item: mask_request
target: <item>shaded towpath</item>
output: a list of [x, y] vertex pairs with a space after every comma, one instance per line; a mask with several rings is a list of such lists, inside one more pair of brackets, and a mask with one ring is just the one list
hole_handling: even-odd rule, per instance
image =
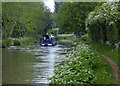
[[115, 76], [116, 80], [120, 86], [120, 70], [117, 64], [108, 57], [98, 52], [95, 52], [106, 59], [110, 64], [112, 68], [114, 76]]

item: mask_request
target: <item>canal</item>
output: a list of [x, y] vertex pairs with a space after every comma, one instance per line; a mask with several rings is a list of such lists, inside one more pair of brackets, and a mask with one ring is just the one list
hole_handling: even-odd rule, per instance
[[53, 72], [56, 67], [57, 64], [62, 61], [66, 54], [66, 51], [71, 49], [64, 45], [59, 45], [52, 47], [40, 47], [40, 45], [29, 45], [27, 46], [12, 46], [8, 48], [3, 48], [2, 51], [2, 83], [5, 84], [36, 84], [43, 83], [47, 84], [51, 81], [48, 80], [48, 78], [54, 75], [54, 72]]

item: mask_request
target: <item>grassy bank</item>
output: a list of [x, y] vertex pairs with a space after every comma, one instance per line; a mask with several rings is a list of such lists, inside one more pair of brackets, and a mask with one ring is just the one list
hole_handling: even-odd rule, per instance
[[90, 41], [86, 42], [92, 46], [92, 47], [96, 49], [96, 51], [97, 51], [102, 54], [103, 54], [108, 57], [111, 58], [120, 68], [120, 66], [119, 62], [118, 62], [120, 58], [118, 56], [119, 53], [117, 49], [112, 47], [107, 46], [107, 45], [96, 42]]
[[56, 36], [57, 44], [62, 45], [64, 45], [68, 47], [71, 47], [76, 39], [75, 40], [76, 36], [73, 34], [59, 34]]
[[[119, 48], [116, 48], [112, 46], [108, 46], [108, 45], [96, 42], [95, 42], [88, 40], [88, 37], [85, 37], [81, 38], [81, 40], [77, 40], [77, 41], [81, 41], [82, 39], [82, 42], [91, 46], [97, 51], [102, 54], [103, 54], [108, 57], [111, 58], [120, 68], [120, 66], [119, 62], [118, 62], [120, 58], [118, 57], [120, 54]], [[112, 83], [113, 84], [118, 83], [115, 81], [115, 77], [113, 75], [112, 69], [109, 63], [108, 63], [106, 59], [105, 59], [101, 56], [99, 57], [102, 57], [98, 60], [100, 61], [99, 66], [95, 71], [96, 71], [96, 77], [97, 75], [99, 79], [98, 79], [96, 83], [105, 83], [106, 81], [106, 84]]]
[[106, 44], [101, 43], [88, 40], [88, 36], [86, 35], [85, 35], [80, 39], [82, 40], [77, 40], [77, 42], [81, 41], [86, 44], [91, 45], [95, 50], [96, 48], [96, 52], [97, 51], [102, 54], [103, 54], [108, 57], [111, 58], [120, 68], [120, 65], [118, 61], [120, 60], [120, 57], [117, 56], [120, 56], [120, 48], [117, 47], [117, 48], [114, 46], [109, 46]]
[[34, 38], [18, 38], [20, 39], [14, 38], [5, 38], [7, 39], [3, 39], [2, 42], [2, 48], [5, 48], [11, 46], [11, 45], [14, 46], [27, 45], [33, 44], [35, 40]]
[[58, 34], [56, 37], [57, 40], [71, 40], [74, 35], [75, 34]]
[[54, 72], [55, 72], [55, 74], [51, 79], [50, 77], [51, 83], [52, 84], [85, 84], [89, 85], [94, 84], [116, 84], [115, 78], [114, 77], [112, 73], [112, 69], [108, 62], [102, 57], [101, 57], [97, 55], [95, 50], [91, 47], [83, 43], [79, 41], [80, 42], [76, 42], [75, 45], [76, 45], [75, 49], [69, 52], [68, 51], [68, 56], [67, 56], [63, 65], [56, 68]]
[[113, 74], [112, 69], [112, 68], [109, 63], [106, 59], [100, 56], [99, 57], [98, 61], [99, 63], [96, 68], [95, 70], [94, 68], [95, 77], [96, 75], [97, 79], [95, 83], [96, 84], [117, 84], [117, 83]]
[[79, 44], [81, 45], [77, 45], [75, 49], [70, 52], [69, 53], [65, 60], [65, 61], [64, 65], [60, 66], [59, 67], [55, 69], [55, 77], [54, 75], [51, 79], [50, 77], [51, 83], [51, 84], [55, 84], [53, 83], [60, 84], [92, 84], [96, 81], [96, 77], [95, 77], [93, 69], [94, 69], [96, 64], [97, 64], [97, 61], [96, 61], [98, 57], [96, 55], [94, 51], [95, 50], [93, 50], [87, 46], [83, 44]]

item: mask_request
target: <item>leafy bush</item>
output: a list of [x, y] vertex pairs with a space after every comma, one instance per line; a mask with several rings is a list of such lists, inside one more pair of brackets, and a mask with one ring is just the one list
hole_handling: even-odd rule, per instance
[[98, 7], [96, 7], [96, 9], [90, 13], [87, 19], [86, 20], [86, 26], [88, 34], [90, 39], [96, 41], [101, 41], [101, 40], [105, 43], [107, 41], [108, 41], [113, 45], [119, 42], [120, 38], [120, 34], [119, 36], [120, 30], [120, 22], [119, 24], [120, 20], [120, 12], [118, 6], [119, 8], [119, 4], [117, 3], [104, 3], [102, 6]]
[[20, 40], [13, 40], [13, 42], [14, 46], [18, 46], [21, 45]]
[[51, 82], [50, 84], [94, 84], [96, 80], [96, 76], [95, 78], [93, 69], [95, 69], [97, 64], [99, 63], [97, 62], [98, 56], [96, 55], [94, 50], [88, 46], [87, 46], [83, 44], [76, 46], [76, 48], [74, 50], [70, 51], [65, 60], [65, 61], [64, 65], [57, 67], [54, 72], [55, 72], [55, 75], [54, 76], [50, 78]]
[[58, 32], [59, 29], [57, 28], [52, 28], [54, 29], [49, 29], [48, 32], [50, 34], [54, 34], [52, 35], [57, 36]]
[[42, 40], [43, 36], [39, 35], [34, 36], [35, 39], [39, 41], [40, 40]]
[[86, 34], [82, 36], [81, 39], [81, 40], [85, 41], [88, 40], [88, 34]]
[[6, 41], [4, 39], [2, 42], [2, 48], [6, 48], [7, 46]]
[[2, 40], [2, 47], [4, 48], [8, 47], [12, 44], [12, 40], [9, 38], [5, 38], [7, 39]]
[[32, 38], [26, 38], [22, 40], [21, 39], [21, 43], [25, 45], [34, 44], [32, 43], [36, 40]]

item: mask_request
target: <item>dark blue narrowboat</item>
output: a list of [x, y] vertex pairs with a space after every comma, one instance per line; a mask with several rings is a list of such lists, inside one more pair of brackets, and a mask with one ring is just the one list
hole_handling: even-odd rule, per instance
[[49, 39], [46, 39], [45, 37], [42, 39], [41, 46], [44, 46], [42, 47], [46, 46], [51, 47], [56, 45], [57, 43], [55, 37], [56, 36], [49, 36]]

